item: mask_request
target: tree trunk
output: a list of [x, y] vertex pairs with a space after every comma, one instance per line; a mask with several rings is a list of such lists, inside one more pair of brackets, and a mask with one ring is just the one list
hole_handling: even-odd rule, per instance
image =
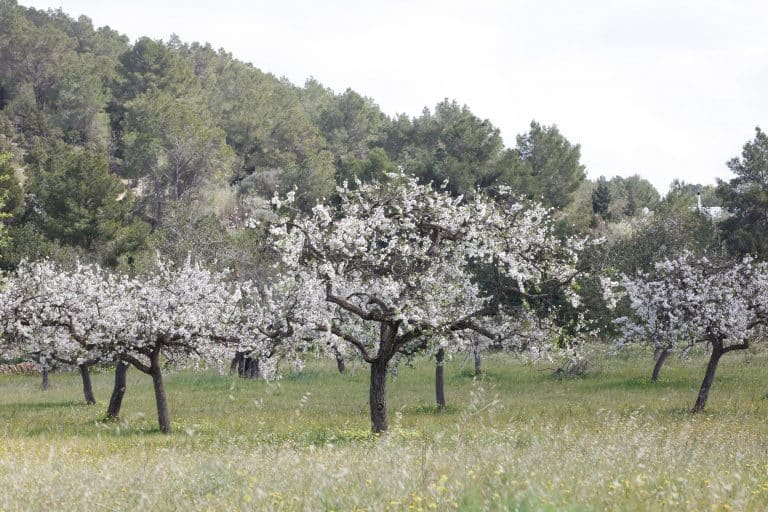
[[33, 85], [33, 90], [35, 98], [36, 105], [39, 111], [45, 110], [46, 102], [46, 89], [41, 85]]
[[444, 383], [444, 360], [445, 352], [443, 348], [440, 348], [436, 355], [435, 381], [436, 401], [439, 410], [444, 410], [446, 406]]
[[153, 361], [151, 367], [151, 374], [153, 381], [158, 419], [159, 427], [161, 432], [167, 434], [171, 432], [171, 421], [168, 407], [166, 394], [163, 382], [162, 373], [161, 369], [157, 361]]
[[344, 374], [346, 369], [344, 356], [337, 350], [335, 350], [335, 360], [336, 358], [338, 372], [341, 374]]
[[258, 358], [246, 357], [245, 360], [245, 368], [244, 372], [242, 376], [248, 379], [258, 379], [260, 376], [260, 363]]
[[715, 344], [713, 343], [712, 353], [709, 360], [704, 379], [701, 386], [697, 399], [692, 411], [693, 413], [701, 412], [704, 408], [707, 401], [709, 392], [713, 382], [715, 374], [719, 361], [723, 354], [722, 343]]
[[125, 393], [127, 380], [127, 372], [129, 367], [129, 363], [122, 361], [118, 361], [115, 370], [115, 375], [113, 391], [110, 400], [107, 413], [107, 418], [117, 419], [119, 416], [123, 399]]
[[380, 357], [371, 364], [370, 397], [370, 413], [373, 433], [385, 433], [388, 429], [388, 423], [386, 399], [388, 370], [388, 360], [384, 360]]
[[47, 365], [42, 365], [41, 368], [41, 376], [42, 378], [41, 387], [44, 392], [50, 388], [49, 377], [49, 369]]
[[236, 352], [231, 362], [230, 369], [230, 375], [234, 373], [239, 370], [240, 362], [241, 361], [243, 357], [243, 353], [241, 352]]
[[479, 347], [477, 345], [473, 348], [474, 362], [474, 367], [475, 375], [480, 375], [482, 372], [482, 361]]
[[669, 350], [666, 348], [662, 348], [659, 352], [656, 358], [656, 361], [652, 373], [651, 382], [657, 382], [661, 369], [664, 363], [669, 355]]
[[91, 405], [96, 403], [93, 391], [90, 375], [89, 369], [91, 365], [90, 363], [84, 363], [79, 365], [79, 370], [81, 375], [83, 387], [84, 397], [87, 404]]
[[239, 353], [238, 366], [237, 365], [238, 376], [243, 377], [245, 376], [246, 367], [247, 363], [247, 359], [244, 352], [240, 352], [242, 353]]

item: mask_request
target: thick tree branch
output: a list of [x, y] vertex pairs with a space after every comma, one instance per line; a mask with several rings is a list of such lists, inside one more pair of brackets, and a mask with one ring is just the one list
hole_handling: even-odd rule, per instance
[[351, 344], [358, 350], [365, 361], [372, 364], [376, 359], [371, 357], [364, 344], [351, 335], [344, 332], [336, 326], [331, 326], [330, 329], [325, 326], [317, 326], [315, 329], [322, 332], [329, 332]]
[[749, 349], [748, 348], [750, 347], [749, 341], [745, 341], [745, 342], [728, 346], [722, 349], [722, 353], [727, 353], [732, 351]]
[[146, 374], [151, 374], [152, 370], [150, 366], [144, 364], [140, 360], [129, 354], [123, 353], [118, 358], [131, 364], [135, 367], [140, 371]]
[[385, 321], [388, 319], [384, 314], [373, 311], [366, 311], [362, 308], [352, 303], [345, 298], [333, 294], [330, 282], [326, 284], [326, 301], [330, 302], [337, 305], [343, 309], [358, 316], [359, 317], [364, 320], [380, 321]]

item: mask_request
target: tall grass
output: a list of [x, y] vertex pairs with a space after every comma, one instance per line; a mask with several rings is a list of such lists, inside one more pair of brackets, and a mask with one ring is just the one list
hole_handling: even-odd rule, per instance
[[598, 371], [580, 380], [555, 380], [545, 366], [530, 367], [501, 354], [487, 359], [485, 376], [472, 378], [459, 357], [448, 363], [446, 386], [449, 408], [441, 413], [433, 406], [433, 365], [426, 359], [417, 361], [415, 369], [402, 368], [390, 386], [391, 432], [379, 440], [368, 435], [367, 367], [353, 365], [348, 375], [337, 374], [332, 363], [310, 362], [305, 371], [272, 384], [204, 373], [177, 372], [166, 379], [175, 432], [168, 437], [156, 431], [151, 380], [131, 371], [121, 421], [102, 422], [112, 376], [109, 371], [93, 376], [99, 406], [87, 406], [82, 402], [77, 374], [53, 374], [51, 391], [41, 392], [36, 377], [0, 377], [0, 510], [61, 509], [106, 510], [449, 510], [768, 510], [768, 409], [765, 353], [724, 358], [705, 414], [688, 414], [703, 374], [704, 361], [700, 355], [688, 361], [670, 360], [658, 384], [649, 383], [650, 355], [634, 355], [599, 360]]

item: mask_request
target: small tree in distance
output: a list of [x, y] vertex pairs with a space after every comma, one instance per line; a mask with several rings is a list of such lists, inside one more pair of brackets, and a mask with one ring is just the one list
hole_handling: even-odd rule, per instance
[[708, 365], [693, 410], [700, 413], [705, 407], [720, 359], [726, 353], [745, 349], [765, 337], [768, 302], [768, 264], [754, 262], [748, 258], [739, 262], [714, 262], [704, 257], [696, 257], [686, 252], [677, 258], [657, 263], [653, 274], [640, 273], [634, 278], [624, 277], [620, 283], [629, 298], [633, 316], [618, 319], [623, 331], [622, 343], [641, 341], [671, 349], [679, 347], [689, 348], [699, 343], [706, 343], [711, 349]]
[[110, 360], [111, 354], [109, 349], [113, 323], [114, 299], [107, 275], [97, 266], [77, 265], [73, 270], [65, 270], [48, 259], [32, 263], [22, 262], [14, 273], [6, 277], [0, 299], [2, 310], [4, 344], [6, 349], [34, 358], [46, 370], [52, 362], [78, 368], [81, 374], [86, 403], [92, 404], [96, 402], [91, 384], [89, 369], [95, 363]]
[[245, 365], [247, 360], [248, 368], [237, 369], [240, 376], [251, 378], [261, 377], [268, 379], [278, 375], [277, 363], [284, 358], [290, 359], [296, 367], [302, 364], [300, 355], [313, 346], [313, 340], [319, 335], [316, 329], [299, 321], [299, 315], [307, 308], [308, 296], [302, 283], [289, 274], [279, 274], [272, 277], [270, 285], [259, 285], [251, 281], [237, 283], [242, 292], [242, 301], [222, 324], [221, 332], [213, 336], [214, 340], [235, 348], [236, 354], [233, 364]]
[[[159, 427], [163, 433], [171, 432], [171, 421], [163, 379], [163, 367], [168, 364], [188, 364], [195, 361], [221, 363], [226, 355], [233, 321], [240, 318], [239, 312], [243, 306], [241, 287], [229, 281], [227, 273], [214, 273], [188, 262], [177, 267], [160, 259], [155, 269], [138, 278], [105, 272], [97, 266], [79, 266], [69, 271], [46, 261], [21, 266], [7, 282], [0, 299], [3, 309], [4, 338], [18, 352], [38, 354], [43, 360], [65, 360], [80, 365], [93, 361], [116, 361], [130, 364], [153, 378]], [[120, 404], [113, 406], [115, 393], [107, 415], [117, 416]], [[116, 389], [125, 383], [118, 378], [126, 368], [123, 364], [116, 374]], [[86, 376], [83, 372], [84, 386], [87, 390]]]
[[219, 341], [222, 332], [227, 332], [229, 319], [235, 316], [241, 301], [241, 289], [228, 282], [226, 273], [214, 273], [194, 264], [188, 259], [182, 266], [175, 267], [167, 261], [158, 260], [156, 269], [143, 277], [129, 281], [123, 291], [127, 314], [123, 317], [125, 322], [116, 328], [122, 332], [114, 349], [119, 358], [152, 377], [155, 395], [159, 427], [163, 433], [171, 432], [171, 421], [163, 378], [163, 367], [167, 364], [188, 364], [194, 360], [222, 365], [228, 352], [226, 344]]

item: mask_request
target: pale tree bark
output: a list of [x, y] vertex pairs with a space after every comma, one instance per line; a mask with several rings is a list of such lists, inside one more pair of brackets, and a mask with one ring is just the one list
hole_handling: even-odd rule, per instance
[[41, 387], [43, 391], [47, 391], [50, 387], [49, 376], [49, 367], [45, 364], [41, 366]]
[[480, 375], [482, 372], [482, 359], [480, 351], [479, 345], [475, 345], [473, 349], [474, 363], [474, 371], [475, 375]]
[[337, 369], [340, 374], [344, 374], [346, 370], [345, 359], [343, 355], [338, 349], [334, 349], [334, 353], [337, 365]]

